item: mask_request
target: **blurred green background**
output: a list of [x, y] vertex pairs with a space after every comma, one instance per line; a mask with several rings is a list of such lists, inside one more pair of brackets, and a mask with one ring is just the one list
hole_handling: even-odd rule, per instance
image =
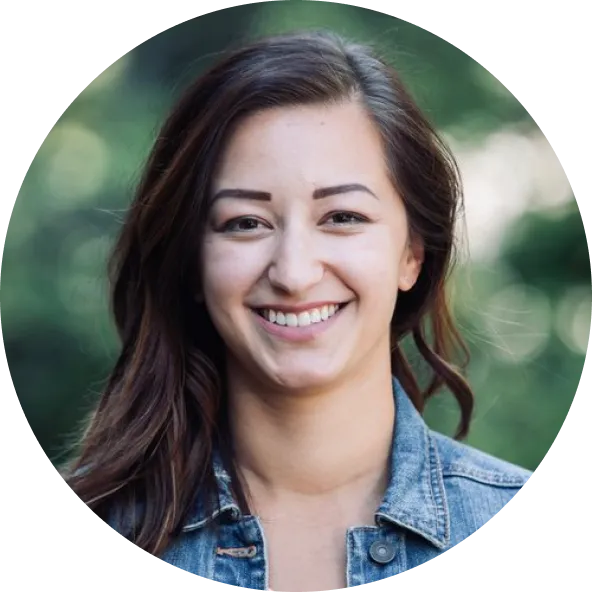
[[[119, 349], [108, 311], [105, 261], [158, 128], [180, 91], [227, 47], [261, 35], [290, 30], [325, 27], [361, 42], [372, 43], [398, 70], [424, 110], [451, 145], [462, 169], [466, 196], [466, 228], [460, 228], [469, 247], [461, 252], [461, 263], [455, 275], [453, 301], [460, 326], [473, 354], [469, 373], [476, 395], [476, 414], [467, 443], [533, 470], [548, 451], [566, 416], [580, 378], [589, 336], [591, 303], [590, 263], [584, 228], [567, 179], [549, 144], [526, 111], [505, 87], [462, 51], [420, 28], [377, 12], [334, 3], [287, 1], [246, 5], [199, 17], [168, 30], [132, 50], [96, 78], [68, 107], [40, 148], [19, 193], [9, 227], [3, 260], [1, 295], [3, 333], [9, 366], [22, 407], [40, 444], [54, 464], [64, 460], [64, 451], [100, 392]], [[445, 392], [430, 401], [425, 417], [433, 428], [452, 434], [458, 416], [452, 398]]]

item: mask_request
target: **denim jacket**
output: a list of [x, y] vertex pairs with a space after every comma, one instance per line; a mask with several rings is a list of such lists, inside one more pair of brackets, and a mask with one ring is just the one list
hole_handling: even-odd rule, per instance
[[[348, 528], [346, 535], [346, 579], [348, 587], [371, 582], [398, 574], [436, 557], [472, 534], [501, 509], [516, 493], [531, 475], [528, 471], [498, 459], [430, 430], [398, 382], [393, 380], [396, 410], [389, 483], [382, 501], [375, 513], [375, 524]], [[164, 561], [190, 572], [219, 582], [248, 588], [264, 590], [269, 588], [269, 569], [265, 537], [261, 522], [257, 516], [242, 515], [229, 487], [230, 478], [218, 458], [214, 465], [219, 494], [219, 508], [208, 514], [198, 500], [185, 522], [181, 534], [170, 544], [161, 557]], [[213, 522], [217, 522], [217, 528], [210, 528]]]

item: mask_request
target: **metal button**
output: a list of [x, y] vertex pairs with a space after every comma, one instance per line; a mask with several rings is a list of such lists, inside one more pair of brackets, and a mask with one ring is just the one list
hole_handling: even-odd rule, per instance
[[389, 542], [385, 541], [376, 541], [370, 546], [369, 553], [371, 558], [376, 562], [380, 564], [386, 564], [392, 561], [395, 556], [395, 549], [394, 545]]

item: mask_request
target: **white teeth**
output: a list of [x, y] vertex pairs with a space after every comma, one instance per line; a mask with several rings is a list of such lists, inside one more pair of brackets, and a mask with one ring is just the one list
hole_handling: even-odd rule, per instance
[[311, 324], [311, 316], [309, 312], [303, 312], [298, 315], [298, 325], [301, 326], [306, 326]]
[[324, 305], [320, 308], [315, 308], [298, 314], [292, 313], [285, 313], [268, 309], [264, 309], [261, 314], [268, 321], [279, 325], [293, 327], [302, 327], [328, 320], [331, 317], [339, 310], [340, 306], [333, 304], [328, 305]]

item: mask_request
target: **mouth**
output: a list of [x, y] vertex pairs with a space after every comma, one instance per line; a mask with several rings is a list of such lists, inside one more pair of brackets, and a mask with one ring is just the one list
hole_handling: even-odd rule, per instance
[[280, 327], [302, 328], [314, 325], [322, 325], [330, 320], [347, 306], [349, 302], [338, 303], [330, 304], [298, 312], [283, 311], [266, 308], [252, 308], [253, 312], [267, 321], [269, 324]]
[[297, 312], [286, 310], [276, 310], [265, 308], [250, 308], [255, 320], [262, 330], [267, 334], [283, 341], [295, 343], [309, 343], [317, 339], [335, 325], [350, 302], [344, 302], [325, 305]]

